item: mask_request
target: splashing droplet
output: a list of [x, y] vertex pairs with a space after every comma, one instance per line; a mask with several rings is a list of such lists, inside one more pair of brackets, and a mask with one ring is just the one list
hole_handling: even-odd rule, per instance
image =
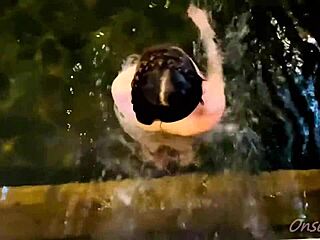
[[80, 136], [80, 137], [88, 135], [86, 134], [88, 133], [84, 132], [79, 134]]
[[273, 16], [271, 19], [271, 24], [274, 26], [276, 26], [278, 22], [277, 21]]
[[164, 8], [169, 8], [170, 4], [170, 0], [166, 0], [166, 5], [165, 3]]
[[162, 0], [163, 1], [157, 0], [152, 0], [149, 5], [149, 8], [154, 8], [160, 6], [165, 8], [169, 8], [171, 2], [169, 1], [171, 0], [164, 0], [166, 1]]
[[67, 123], [67, 131], [70, 131], [71, 127], [71, 124], [69, 123]]
[[186, 229], [186, 223], [184, 222], [181, 223], [181, 228], [184, 229]]
[[161, 201], [160, 204], [160, 208], [162, 211], [165, 210], [165, 205], [163, 201]]
[[9, 192], [9, 188], [5, 186], [3, 186], [1, 192], [1, 199], [0, 200], [2, 201], [6, 200], [8, 192]]
[[105, 35], [104, 34], [103, 32], [98, 32], [96, 35], [97, 38], [99, 38]]
[[149, 8], [152, 8], [157, 7], [157, 3], [152, 2], [149, 4]]
[[[82, 67], [83, 66], [79, 63], [78, 63], [73, 67], [73, 71], [76, 72], [77, 72], [81, 71]], [[73, 78], [73, 77], [72, 76], [72, 78]]]
[[102, 82], [102, 80], [100, 79], [98, 79], [95, 84], [97, 87], [101, 86]]

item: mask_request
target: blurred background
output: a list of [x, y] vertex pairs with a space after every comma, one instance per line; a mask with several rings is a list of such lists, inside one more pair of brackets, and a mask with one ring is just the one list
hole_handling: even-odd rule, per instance
[[235, 0], [195, 1], [196, 4], [208, 10], [212, 15], [224, 57], [224, 66], [228, 107], [222, 125], [235, 124], [238, 130], [233, 132], [218, 132], [212, 136], [212, 143], [202, 146], [199, 151], [200, 163], [186, 168], [179, 168], [163, 172], [142, 163], [135, 142], [122, 131], [113, 112], [113, 103], [110, 92], [110, 86], [128, 55], [141, 52], [144, 48], [161, 43], [171, 43], [182, 47], [205, 69], [205, 60], [196, 29], [186, 15], [186, 10], [190, 2], [185, 0], [121, 0], [115, 1], [93, 0], [1, 0], [0, 5], [0, 185], [54, 184], [69, 182], [131, 178], [139, 176], [153, 177], [178, 174], [182, 172], [216, 172], [228, 169], [255, 172], [283, 169], [311, 169], [320, 167], [320, 117], [319, 113], [320, 87], [320, 53], [319, 2], [312, 0], [283, 0], [275, 1], [253, 0]]

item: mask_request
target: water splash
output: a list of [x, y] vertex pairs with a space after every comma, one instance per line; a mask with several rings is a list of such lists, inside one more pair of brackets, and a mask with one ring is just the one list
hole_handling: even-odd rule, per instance
[[4, 201], [8, 198], [7, 197], [9, 191], [9, 187], [5, 186], [3, 186], [1, 192], [1, 196], [0, 201]]
[[159, 0], [153, 0], [149, 3], [148, 7], [151, 8], [155, 8], [159, 6], [160, 6], [164, 8], [169, 8], [170, 4], [171, 4], [170, 0], [165, 0], [164, 4], [163, 1]]
[[71, 69], [75, 72], [78, 72], [82, 70], [82, 66], [81, 63], [76, 63], [74, 67]]
[[69, 132], [71, 128], [71, 124], [69, 123], [65, 124], [67, 125], [67, 131]]

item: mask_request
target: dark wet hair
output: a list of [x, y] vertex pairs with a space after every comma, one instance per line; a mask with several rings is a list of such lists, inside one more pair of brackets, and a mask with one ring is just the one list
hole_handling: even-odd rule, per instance
[[202, 81], [204, 80], [198, 73], [192, 61], [186, 53], [178, 47], [168, 46], [160, 46], [148, 49], [142, 54], [138, 64], [136, 73], [132, 82], [132, 99], [133, 109], [136, 115], [137, 120], [142, 123], [150, 126], [155, 120], [159, 120], [163, 122], [174, 122], [183, 119], [193, 112], [193, 111], [202, 100]]

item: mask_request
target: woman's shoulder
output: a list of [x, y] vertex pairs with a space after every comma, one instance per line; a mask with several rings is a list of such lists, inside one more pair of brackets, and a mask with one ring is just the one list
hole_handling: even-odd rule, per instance
[[131, 82], [134, 76], [138, 64], [132, 64], [128, 65], [123, 65], [122, 69], [114, 80], [111, 87], [111, 91], [114, 102], [115, 107], [114, 108], [116, 115], [121, 125], [130, 136], [132, 131], [136, 132], [138, 128], [139, 129], [150, 132], [160, 131], [160, 123], [157, 121], [150, 125], [144, 125], [138, 122], [132, 107], [131, 98]]
[[112, 83], [111, 90], [113, 97], [115, 97], [118, 93], [127, 92], [131, 92], [131, 82], [134, 76], [136, 69], [136, 65], [131, 65], [126, 68], [121, 70], [118, 74], [117, 76]]

